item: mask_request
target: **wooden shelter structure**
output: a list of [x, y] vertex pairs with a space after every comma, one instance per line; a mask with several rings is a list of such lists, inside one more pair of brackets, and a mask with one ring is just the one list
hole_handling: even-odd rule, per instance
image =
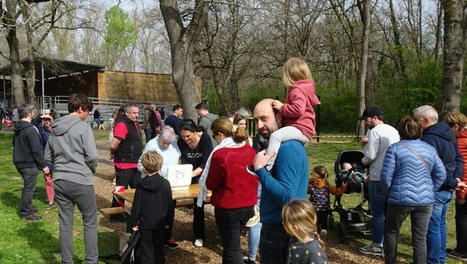
[[[90, 97], [106, 99], [127, 100], [166, 105], [172, 105], [180, 102], [179, 98], [172, 80], [172, 74], [166, 74], [145, 73], [129, 72], [106, 71], [104, 66], [41, 57], [35, 58], [36, 76], [35, 93], [42, 105], [47, 104], [46, 98], [60, 96], [68, 96], [73, 93], [77, 92], [81, 92]], [[4, 81], [0, 81], [0, 97], [9, 107], [14, 102], [10, 79], [11, 65], [0, 68], [0, 75]], [[24, 68], [30, 63], [29, 59], [25, 59], [21, 61]], [[199, 92], [201, 88], [201, 82], [199, 78], [197, 81]]]

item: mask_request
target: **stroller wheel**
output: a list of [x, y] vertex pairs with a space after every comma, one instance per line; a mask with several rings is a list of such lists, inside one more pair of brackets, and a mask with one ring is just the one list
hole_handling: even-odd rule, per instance
[[345, 225], [341, 223], [339, 223], [338, 227], [339, 231], [338, 229], [339, 237], [339, 241], [340, 243], [344, 243], [346, 239], [345, 239], [347, 232]]

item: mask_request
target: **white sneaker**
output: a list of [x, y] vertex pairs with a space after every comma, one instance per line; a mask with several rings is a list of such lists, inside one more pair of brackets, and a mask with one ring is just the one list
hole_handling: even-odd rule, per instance
[[383, 247], [375, 246], [372, 242], [371, 244], [364, 246], [359, 249], [360, 252], [364, 254], [371, 255], [379, 256], [383, 257], [384, 255], [384, 251]]
[[321, 240], [326, 241], [327, 235], [327, 231], [326, 229], [322, 229], [319, 234], [319, 236]]
[[203, 239], [196, 239], [194, 243], [194, 246], [197, 247], [203, 247]]

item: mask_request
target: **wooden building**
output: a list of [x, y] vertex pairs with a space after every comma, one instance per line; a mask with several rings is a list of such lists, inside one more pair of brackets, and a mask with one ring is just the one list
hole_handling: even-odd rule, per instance
[[[172, 80], [172, 74], [160, 74], [128, 72], [106, 71], [104, 66], [87, 64], [69, 61], [44, 58], [36, 58], [35, 64], [36, 68], [36, 78], [35, 93], [39, 100], [43, 97], [69, 96], [73, 92], [81, 92], [90, 97], [106, 99], [131, 100], [132, 101], [147, 102], [168, 105], [178, 104], [180, 101]], [[7, 66], [0, 68], [0, 76], [4, 78], [0, 83], [0, 100], [3, 99], [5, 104], [9, 105], [13, 102], [10, 78], [11, 67]], [[22, 61], [23, 66], [27, 66], [30, 60], [26, 59]], [[201, 82], [198, 77], [197, 83], [199, 93], [201, 88]], [[42, 89], [42, 82], [44, 86]]]

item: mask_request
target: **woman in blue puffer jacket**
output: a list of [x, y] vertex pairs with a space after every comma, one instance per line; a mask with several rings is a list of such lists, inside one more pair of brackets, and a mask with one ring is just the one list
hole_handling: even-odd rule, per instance
[[442, 184], [446, 178], [446, 173], [445, 168], [436, 151], [432, 146], [425, 142], [420, 140], [422, 133], [422, 127], [413, 117], [404, 117], [399, 124], [399, 133], [402, 140], [391, 145], [387, 150], [381, 173], [381, 178], [387, 192], [387, 211], [386, 216], [384, 249], [385, 263], [395, 263], [397, 255], [397, 238], [402, 224], [410, 213], [411, 222], [413, 253], [413, 263], [427, 263], [427, 257], [426, 236], [430, 217], [432, 213], [432, 207], [434, 200], [434, 193]]

